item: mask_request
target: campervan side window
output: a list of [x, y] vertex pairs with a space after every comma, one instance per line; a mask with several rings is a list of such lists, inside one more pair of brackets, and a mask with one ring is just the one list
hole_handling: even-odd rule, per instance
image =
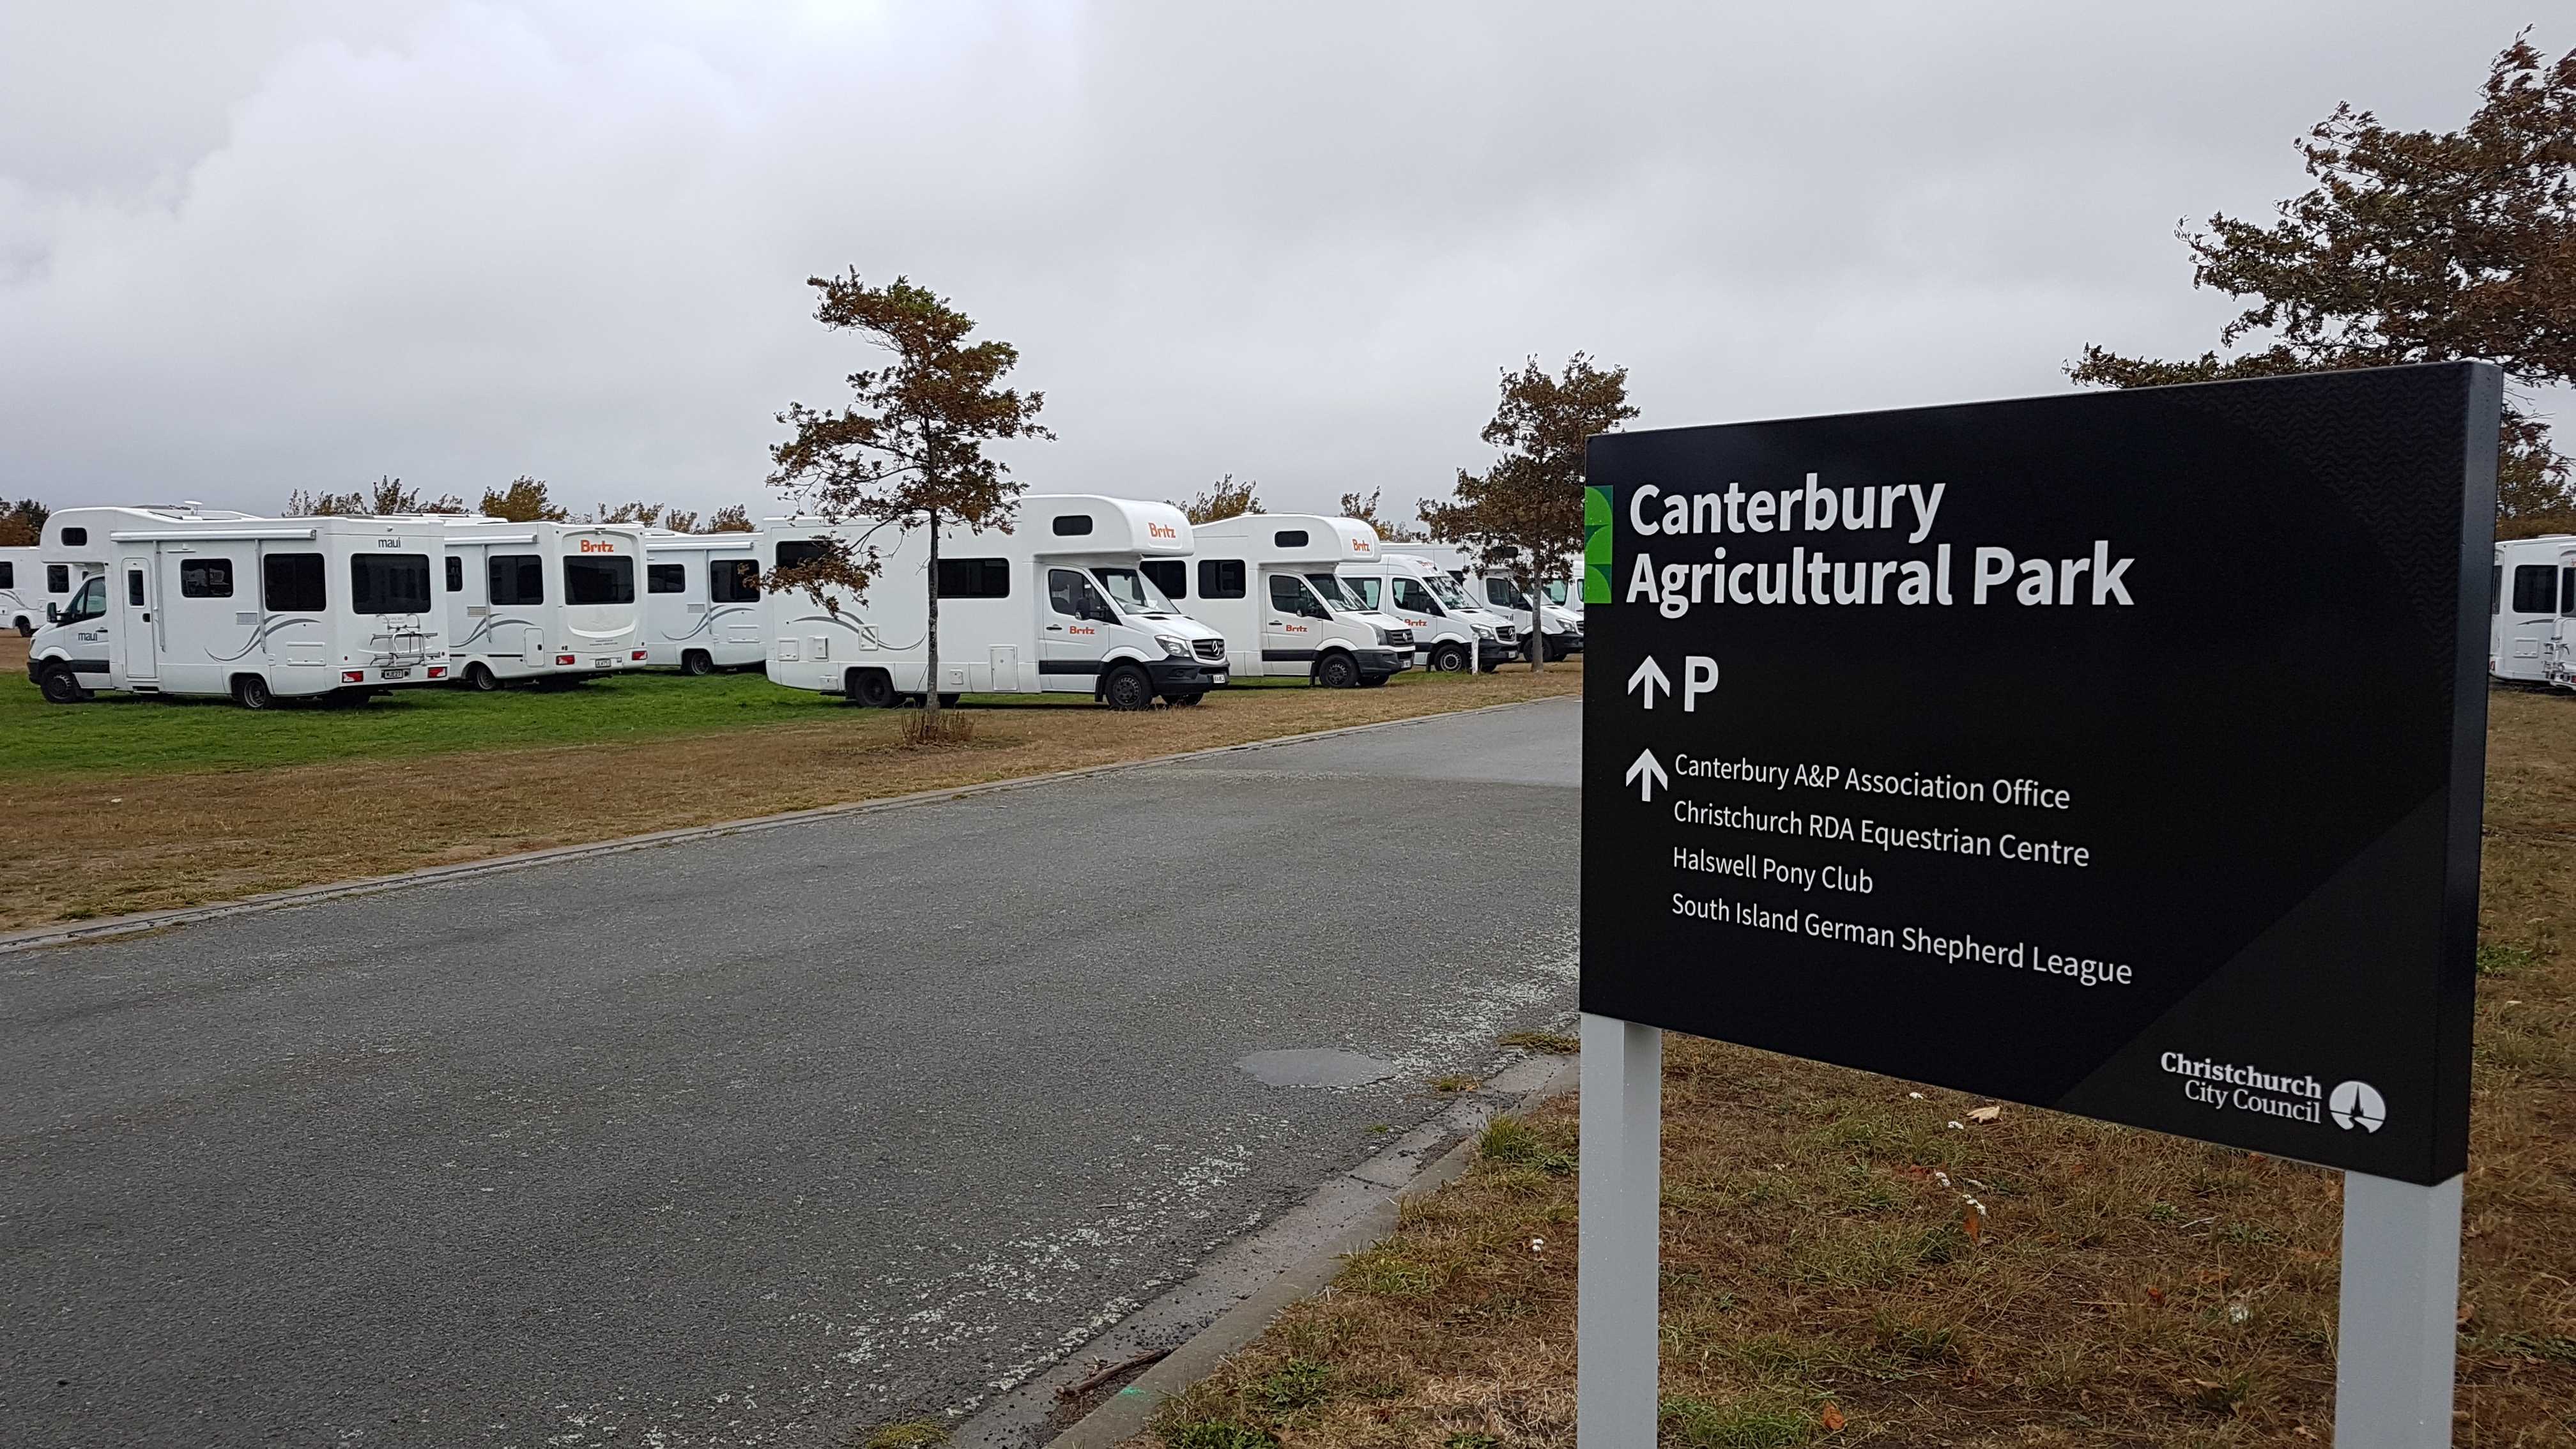
[[1274, 611], [1309, 617], [1328, 618], [1328, 614], [1322, 605], [1314, 600], [1302, 583], [1294, 575], [1274, 574], [1269, 576], [1269, 592], [1271, 605]]
[[1309, 544], [1309, 533], [1304, 530], [1281, 530], [1274, 534], [1274, 545], [1282, 549], [1303, 548]]
[[1058, 536], [1082, 536], [1091, 534], [1094, 530], [1094, 521], [1089, 515], [1059, 515], [1052, 520], [1052, 532]]
[[146, 603], [144, 577], [140, 568], [129, 568], [126, 575], [127, 585], [127, 598], [129, 605], [140, 606]]
[[267, 612], [319, 611], [325, 608], [325, 560], [321, 553], [272, 553], [263, 558], [263, 605]]
[[538, 605], [544, 603], [544, 582], [541, 555], [494, 555], [489, 561], [489, 602], [493, 605]]
[[62, 530], [62, 543], [68, 547], [84, 546], [88, 542], [86, 527], [67, 527]]
[[446, 587], [449, 593], [462, 593], [464, 585], [463, 562], [461, 557], [451, 554], [445, 558], [445, 570]]
[[2518, 613], [2554, 613], [2557, 569], [2547, 564], [2516, 565], [2513, 575], [2512, 611]]
[[369, 553], [351, 555], [351, 612], [358, 614], [426, 613], [431, 603], [431, 576], [428, 555], [417, 553]]
[[1051, 569], [1048, 582], [1050, 606], [1056, 614], [1100, 622], [1115, 622], [1115, 616], [1105, 599], [1089, 578], [1079, 571], [1070, 569]]
[[77, 623], [102, 616], [106, 607], [106, 580], [103, 576], [87, 579], [76, 597], [65, 605], [58, 622], [68, 624]]
[[741, 603], [756, 602], [761, 595], [757, 583], [758, 571], [755, 561], [748, 559], [711, 560], [710, 567], [710, 598], [715, 603]]
[[70, 586], [68, 565], [56, 564], [46, 566], [46, 593], [57, 594], [67, 592]]
[[1392, 581], [1393, 598], [1397, 607], [1438, 617], [1445, 616], [1442, 609], [1423, 585], [1415, 579], [1400, 577]]
[[1198, 564], [1200, 597], [1211, 599], [1233, 599], [1246, 597], [1246, 563], [1241, 560], [1201, 560]]
[[2576, 566], [2563, 567], [2560, 572], [2560, 611], [2561, 615], [2576, 616]]
[[632, 603], [635, 599], [634, 560], [623, 556], [610, 557], [567, 555], [563, 560], [567, 602], [576, 605], [607, 605]]
[[947, 599], [983, 598], [1003, 598], [1009, 595], [1009, 573], [1007, 560], [998, 558], [943, 559], [939, 563], [938, 596]]
[[2490, 593], [2491, 615], [2500, 614], [2502, 607], [2502, 593], [2503, 565], [2497, 564], [2492, 567]]
[[685, 564], [647, 564], [647, 592], [654, 594], [674, 594], [685, 592]]
[[827, 545], [819, 541], [788, 540], [778, 543], [775, 552], [775, 567], [784, 569], [826, 557], [830, 551]]
[[14, 561], [0, 561], [0, 588], [15, 588], [14, 569]]
[[1184, 561], [1166, 559], [1140, 562], [1139, 568], [1149, 580], [1170, 599], [1177, 600], [1187, 598], [1188, 566]]
[[234, 594], [233, 561], [226, 558], [188, 558], [181, 561], [179, 571], [181, 596], [188, 598], [229, 598]]
[[1376, 578], [1365, 578], [1355, 577], [1342, 580], [1343, 586], [1358, 599], [1361, 609], [1374, 610], [1378, 608], [1381, 595], [1381, 580]]

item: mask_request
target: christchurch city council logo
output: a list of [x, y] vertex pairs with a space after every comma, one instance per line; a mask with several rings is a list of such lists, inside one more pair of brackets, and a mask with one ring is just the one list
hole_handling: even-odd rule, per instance
[[2386, 1120], [2385, 1104], [2379, 1092], [2367, 1083], [2348, 1079], [2332, 1090], [2328, 1105], [2329, 1115], [2336, 1125], [2348, 1131], [2357, 1125], [2374, 1134]]

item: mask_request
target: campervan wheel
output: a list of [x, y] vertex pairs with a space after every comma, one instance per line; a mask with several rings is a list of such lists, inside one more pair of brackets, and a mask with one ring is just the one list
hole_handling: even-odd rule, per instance
[[38, 681], [42, 697], [50, 703], [67, 704], [83, 702], [89, 698], [89, 692], [81, 686], [71, 670], [60, 666], [44, 670]]
[[274, 697], [266, 680], [257, 674], [244, 674], [233, 678], [231, 692], [234, 703], [243, 708], [253, 710], [268, 709], [274, 702]]
[[1112, 669], [1102, 683], [1100, 696], [1111, 708], [1124, 711], [1144, 710], [1150, 707], [1155, 699], [1152, 683], [1143, 670], [1133, 665], [1122, 665]]
[[1340, 689], [1357, 687], [1360, 682], [1359, 672], [1355, 663], [1348, 655], [1337, 651], [1326, 655], [1314, 668], [1314, 683], [1322, 687]]
[[1470, 661], [1468, 650], [1464, 645], [1451, 642], [1441, 644], [1432, 650], [1429, 662], [1431, 669], [1436, 672], [1460, 672], [1468, 669]]

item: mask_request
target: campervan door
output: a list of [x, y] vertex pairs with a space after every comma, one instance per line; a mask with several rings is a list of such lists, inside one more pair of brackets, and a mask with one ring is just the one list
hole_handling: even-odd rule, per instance
[[2490, 673], [2498, 679], [2528, 683], [2544, 683], [2548, 677], [2548, 657], [2559, 627], [2563, 553], [2576, 542], [2576, 535], [2555, 535], [2506, 541], [2495, 544], [2491, 628]]

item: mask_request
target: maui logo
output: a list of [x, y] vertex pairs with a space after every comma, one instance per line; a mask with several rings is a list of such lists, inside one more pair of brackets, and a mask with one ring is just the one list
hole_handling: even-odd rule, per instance
[[1176, 540], [1178, 536], [1176, 529], [1168, 525], [1149, 522], [1148, 529], [1150, 537]]
[[613, 542], [585, 538], [579, 541], [578, 551], [585, 554], [599, 553], [612, 554], [618, 552]]

